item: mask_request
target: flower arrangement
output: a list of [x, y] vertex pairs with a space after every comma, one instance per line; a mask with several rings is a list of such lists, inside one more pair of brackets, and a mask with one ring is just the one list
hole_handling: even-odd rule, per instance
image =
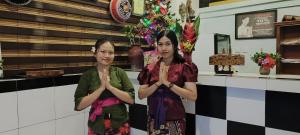
[[260, 66], [265, 69], [271, 69], [276, 65], [276, 61], [280, 59], [281, 58], [279, 54], [269, 53], [264, 52], [260, 51], [262, 52], [256, 52], [251, 58], [252, 60]]
[[147, 0], [145, 1], [146, 5], [146, 12], [140, 20], [139, 24], [133, 25], [126, 25], [123, 31], [125, 31], [126, 36], [130, 41], [132, 45], [133, 43], [134, 45], [136, 36], [140, 37], [138, 38], [143, 38], [147, 43], [149, 45], [153, 46], [155, 43], [156, 35], [161, 31], [165, 29], [169, 29], [175, 31], [176, 31], [177, 25], [179, 25], [178, 20], [174, 19], [175, 14], [171, 14], [168, 9], [171, 7], [170, 4], [171, 0]]
[[175, 14], [169, 12], [171, 5], [171, 0], [146, 0], [146, 12], [140, 20], [139, 24], [133, 25], [126, 25], [123, 30], [125, 33], [127, 38], [129, 38], [131, 44], [134, 44], [136, 37], [142, 38], [146, 41], [149, 46], [154, 46], [156, 41], [155, 41], [157, 34], [163, 30], [170, 30], [175, 31], [179, 39], [181, 44], [181, 48], [180, 48], [183, 52], [187, 52], [191, 53], [193, 49], [198, 36], [198, 31], [200, 23], [200, 19], [199, 15], [195, 20], [194, 12], [191, 8], [191, 0], [187, 0], [186, 6], [180, 8], [185, 12], [180, 13], [183, 19], [186, 17], [186, 22], [184, 27], [180, 24], [180, 20], [175, 18]]
[[[130, 41], [131, 45], [135, 44], [135, 39], [144, 39], [148, 45], [156, 47], [156, 37], [161, 31], [166, 30], [170, 30], [175, 32], [179, 40], [180, 45], [180, 49], [183, 55], [186, 60], [191, 62], [191, 54], [194, 49], [197, 38], [199, 34], [200, 18], [199, 16], [197, 17], [194, 16], [195, 11], [191, 7], [191, 0], [187, 0], [186, 4], [182, 4], [180, 8], [181, 21], [180, 23], [180, 19], [176, 19], [174, 13], [170, 13], [169, 10], [171, 7], [171, 0], [145, 0], [146, 12], [141, 18], [137, 25], [126, 25], [123, 30], [126, 36]], [[148, 64], [149, 62], [157, 60], [157, 53], [155, 49], [146, 56], [145, 64]], [[153, 58], [155, 60], [148, 60]], [[182, 22], [185, 25], [181, 25]], [[152, 58], [148, 59], [148, 56]]]
[[191, 0], [187, 0], [185, 5], [182, 3], [179, 8], [179, 13], [182, 19], [183, 22], [186, 17], [186, 22], [183, 30], [179, 36], [180, 38], [180, 49], [181, 49], [183, 53], [190, 54], [191, 54], [194, 49], [195, 44], [198, 36], [199, 34], [200, 18], [198, 15], [195, 20], [194, 18], [195, 18], [194, 14], [195, 12], [192, 8], [192, 2]]

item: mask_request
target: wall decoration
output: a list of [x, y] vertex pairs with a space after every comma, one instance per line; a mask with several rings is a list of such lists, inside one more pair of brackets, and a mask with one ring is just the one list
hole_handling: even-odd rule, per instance
[[228, 4], [226, 5], [231, 4], [237, 2], [241, 2], [246, 0], [209, 0], [209, 7], [214, 6], [218, 6], [225, 5]]
[[23, 6], [28, 4], [33, 0], [4, 0], [8, 3], [14, 5]]
[[230, 35], [215, 33], [214, 36], [214, 50], [215, 54], [219, 54], [223, 53], [227, 54], [231, 54], [231, 42]]
[[258, 11], [245, 13], [237, 14], [235, 16], [235, 38], [238, 39], [246, 39], [265, 38], [274, 38], [275, 36], [275, 30], [274, 21], [275, 23], [277, 18], [277, 14], [276, 10], [269, 10], [267, 11]]
[[133, 4], [133, 15], [141, 16], [144, 15], [145, 7], [145, 1], [143, 0], [132, 0]]
[[132, 8], [130, 2], [127, 0], [111, 0], [110, 5], [110, 11], [111, 15], [115, 21], [120, 22], [118, 23], [122, 23], [124, 22], [130, 18], [132, 12]]
[[245, 59], [244, 61], [244, 56], [239, 54], [231, 54], [231, 48], [230, 35], [216, 33], [214, 36], [214, 50], [215, 55], [209, 57], [209, 64], [211, 65], [215, 65], [215, 73], [220, 74], [230, 74], [234, 73], [232, 70], [232, 65], [244, 65]]

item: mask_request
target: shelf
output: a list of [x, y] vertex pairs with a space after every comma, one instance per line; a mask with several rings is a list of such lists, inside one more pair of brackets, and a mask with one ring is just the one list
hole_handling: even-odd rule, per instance
[[273, 23], [277, 26], [291, 26], [300, 25], [300, 21], [286, 21], [284, 22], [279, 22]]
[[300, 36], [298, 37], [291, 38], [287, 39], [285, 39], [279, 43], [281, 44], [279, 45], [288, 46], [296, 46], [300, 45]]
[[300, 48], [300, 43], [290, 44], [285, 44], [281, 43], [280, 45], [286, 47], [299, 46]]
[[300, 59], [283, 59], [282, 58], [281, 63], [297, 64], [300, 64]]
[[290, 44], [286, 44], [282, 43], [279, 45], [284, 46], [289, 46], [287, 47], [292, 46], [300, 46], [300, 43]]
[[275, 23], [276, 29], [276, 36], [277, 40], [276, 45], [276, 49], [277, 53], [281, 55], [283, 57], [285, 57], [280, 60], [276, 66], [276, 73], [279, 74], [283, 74], [300, 75], [300, 25], [300, 21], [287, 21], [285, 22]]

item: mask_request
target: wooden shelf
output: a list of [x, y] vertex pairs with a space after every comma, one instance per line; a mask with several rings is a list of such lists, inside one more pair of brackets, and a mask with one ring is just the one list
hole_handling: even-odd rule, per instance
[[275, 23], [276, 29], [276, 41], [277, 53], [281, 55], [284, 58], [279, 62], [277, 64], [276, 69], [276, 73], [279, 74], [289, 74], [300, 75], [300, 25], [300, 21], [287, 21], [285, 22], [281, 22]]
[[297, 46], [295, 47], [300, 46], [300, 43], [292, 44], [285, 44], [281, 43], [280, 45], [284, 47], [288, 47]]
[[279, 62], [284, 63], [296, 64], [300, 64], [300, 59], [283, 59]]
[[274, 23], [276, 27], [281, 26], [291, 26], [300, 25], [300, 21], [286, 21], [282, 22], [276, 22]]

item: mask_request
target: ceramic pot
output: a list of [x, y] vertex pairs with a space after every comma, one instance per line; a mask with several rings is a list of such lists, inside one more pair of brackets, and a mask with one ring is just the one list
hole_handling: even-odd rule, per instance
[[259, 70], [259, 73], [262, 75], [269, 75], [270, 73], [270, 68], [264, 68], [261, 66]]
[[131, 70], [134, 71], [141, 71], [144, 65], [144, 58], [143, 51], [140, 45], [132, 45], [128, 52], [128, 58], [131, 65]]

